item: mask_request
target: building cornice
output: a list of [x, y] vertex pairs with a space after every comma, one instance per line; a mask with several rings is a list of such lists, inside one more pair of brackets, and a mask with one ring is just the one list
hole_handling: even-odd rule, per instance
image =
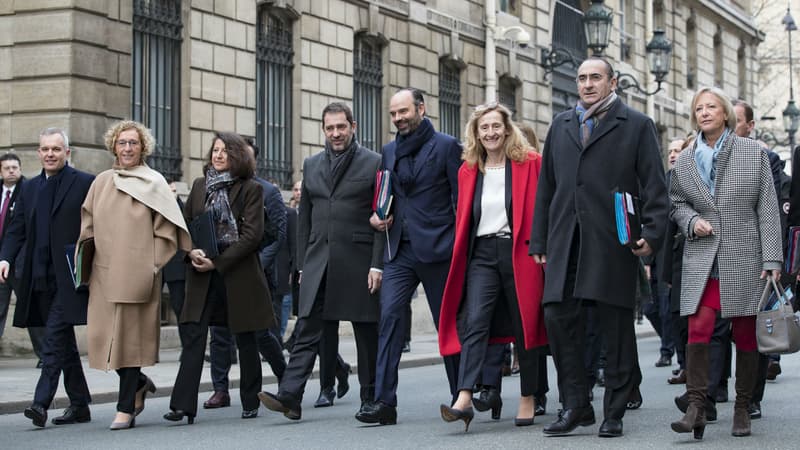
[[734, 26], [759, 42], [763, 42], [766, 34], [758, 28], [753, 16], [744, 13], [733, 6], [729, 2], [718, 0], [698, 0], [698, 3], [704, 6], [709, 10], [734, 25]]

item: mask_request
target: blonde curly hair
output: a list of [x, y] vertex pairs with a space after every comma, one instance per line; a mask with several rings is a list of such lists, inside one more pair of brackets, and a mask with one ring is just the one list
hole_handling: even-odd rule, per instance
[[504, 143], [504, 153], [508, 159], [518, 162], [525, 162], [528, 157], [529, 143], [517, 125], [512, 121], [510, 110], [502, 104], [494, 102], [477, 106], [471, 115], [465, 130], [465, 139], [462, 159], [473, 167], [477, 164], [479, 170], [485, 173], [484, 164], [486, 152], [478, 136], [478, 122], [485, 115], [491, 112], [496, 111], [500, 113], [507, 133]]
[[142, 151], [141, 156], [142, 160], [141, 163], [144, 163], [146, 159], [152, 152], [155, 146], [155, 140], [149, 129], [144, 125], [138, 122], [130, 120], [123, 120], [118, 122], [108, 129], [104, 136], [104, 140], [107, 150], [117, 157], [116, 150], [116, 144], [119, 134], [124, 131], [132, 129], [137, 131], [141, 145]]

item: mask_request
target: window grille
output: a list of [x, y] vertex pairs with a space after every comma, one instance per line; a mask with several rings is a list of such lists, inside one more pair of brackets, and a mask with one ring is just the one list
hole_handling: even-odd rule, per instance
[[458, 68], [446, 63], [440, 63], [439, 80], [439, 100], [440, 122], [440, 131], [460, 139], [461, 133], [461, 104], [460, 81], [460, 72]]
[[357, 125], [357, 136], [360, 144], [372, 150], [381, 151], [381, 119], [383, 114], [382, 101], [383, 74], [382, 67], [382, 50], [378, 42], [363, 36], [357, 36], [354, 43], [354, 59], [353, 76], [354, 80], [353, 111]]

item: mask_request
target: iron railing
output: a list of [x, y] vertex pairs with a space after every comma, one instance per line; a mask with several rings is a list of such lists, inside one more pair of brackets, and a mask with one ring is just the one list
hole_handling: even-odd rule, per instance
[[382, 50], [379, 43], [364, 36], [357, 36], [354, 43], [354, 64], [353, 71], [354, 86], [353, 97], [353, 111], [355, 119], [358, 125], [357, 130], [357, 136], [360, 144], [374, 151], [381, 152], [381, 118], [383, 113], [382, 102], [383, 75], [382, 66]]
[[461, 133], [461, 104], [460, 81], [460, 72], [458, 68], [446, 63], [440, 63], [439, 80], [439, 93], [440, 131], [460, 139]]

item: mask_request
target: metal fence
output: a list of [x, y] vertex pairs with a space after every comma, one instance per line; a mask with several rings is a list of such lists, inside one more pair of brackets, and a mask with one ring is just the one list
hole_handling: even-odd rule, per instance
[[358, 125], [357, 136], [361, 145], [378, 152], [381, 150], [381, 118], [383, 113], [382, 102], [383, 73], [382, 68], [382, 50], [379, 43], [364, 36], [357, 36], [354, 43], [354, 62], [353, 72], [354, 82], [353, 105], [355, 119]]
[[440, 131], [460, 139], [461, 135], [461, 104], [460, 81], [460, 71], [458, 68], [446, 63], [440, 63], [439, 70], [439, 101], [440, 123]]

